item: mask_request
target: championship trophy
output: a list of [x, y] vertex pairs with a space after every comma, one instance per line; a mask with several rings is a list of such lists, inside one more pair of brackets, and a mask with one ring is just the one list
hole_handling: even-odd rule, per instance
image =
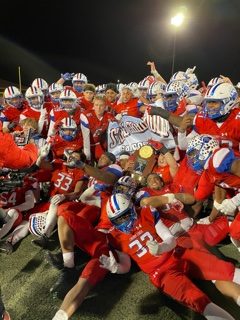
[[145, 184], [147, 175], [151, 173], [153, 168], [156, 163], [156, 158], [154, 150], [150, 145], [146, 145], [139, 148], [141, 149], [136, 150], [132, 156], [133, 166], [131, 171], [131, 175], [134, 180], [140, 184], [143, 185]]

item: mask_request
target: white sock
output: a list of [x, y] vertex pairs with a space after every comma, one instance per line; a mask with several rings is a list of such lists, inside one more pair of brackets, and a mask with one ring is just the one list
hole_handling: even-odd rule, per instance
[[234, 318], [226, 311], [222, 309], [222, 308], [211, 302], [211, 303], [208, 304], [204, 310], [203, 315], [204, 315], [206, 319], [211, 320], [234, 320]]
[[0, 220], [1, 218], [4, 222], [7, 214], [7, 211], [4, 209], [0, 208]]
[[15, 228], [14, 230], [10, 235], [7, 240], [8, 241], [13, 245], [20, 241], [20, 240], [24, 238], [28, 235], [29, 231], [29, 222], [27, 221], [22, 221], [20, 225]]
[[48, 211], [46, 218], [46, 226], [45, 224], [44, 235], [45, 233], [47, 237], [51, 237], [50, 236], [53, 230], [56, 225], [57, 219], [57, 206], [51, 204]]
[[7, 214], [5, 218], [5, 222], [6, 222], [0, 230], [0, 239], [4, 237], [11, 229], [14, 223], [17, 219], [19, 215], [19, 213], [18, 211], [14, 209], [10, 209]]
[[64, 266], [68, 268], [73, 268], [75, 264], [74, 263], [74, 252], [66, 252], [68, 253], [63, 253], [63, 258]]
[[240, 297], [239, 295], [236, 302], [239, 307], [240, 305]]
[[240, 284], [240, 269], [239, 268], [235, 268], [234, 276], [232, 281], [235, 283]]
[[68, 316], [65, 311], [61, 310], [58, 310], [53, 319], [51, 320], [67, 320], [69, 319]]
[[240, 241], [231, 237], [230, 238], [230, 239], [233, 244], [238, 250], [240, 253]]

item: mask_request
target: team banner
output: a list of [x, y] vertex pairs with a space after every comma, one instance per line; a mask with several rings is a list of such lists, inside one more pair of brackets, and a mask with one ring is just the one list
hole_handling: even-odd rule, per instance
[[122, 151], [127, 151], [132, 153], [137, 150], [143, 146], [148, 144], [148, 140], [152, 139], [158, 141], [162, 143], [169, 149], [173, 149], [176, 145], [172, 135], [169, 129], [169, 126], [158, 130], [158, 133], [155, 133], [150, 130], [148, 124], [141, 119], [129, 116], [123, 116], [119, 122], [110, 122], [108, 129], [108, 151], [113, 153], [117, 158]]

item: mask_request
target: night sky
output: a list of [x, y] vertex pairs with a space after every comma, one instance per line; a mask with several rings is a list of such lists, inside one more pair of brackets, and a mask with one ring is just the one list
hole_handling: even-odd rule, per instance
[[[170, 19], [181, 6], [185, 8], [186, 19], [184, 24], [177, 32], [175, 70], [184, 70], [188, 67], [197, 66], [196, 73], [199, 79], [207, 82], [213, 77], [222, 74], [230, 77], [236, 84], [240, 79], [240, 70], [239, 66], [240, 52], [240, 0], [194, 0], [190, 1], [152, 0], [103, 0], [99, 1], [85, 0], [70, 0], [66, 1], [44, 0], [33, 1], [23, 0], [18, 2], [12, 1], [2, 1], [1, 5], [0, 66], [0, 78], [11, 81], [17, 82], [17, 67], [21, 66], [23, 84], [28, 85], [35, 77], [42, 77], [51, 83], [58, 79], [61, 72], [81, 72], [87, 75], [89, 81], [97, 84], [120, 80], [124, 83], [141, 80], [150, 72], [146, 64], [147, 60], [155, 61], [158, 70], [168, 81], [171, 75], [174, 27], [170, 25]], [[25, 11], [20, 15], [20, 9]]]

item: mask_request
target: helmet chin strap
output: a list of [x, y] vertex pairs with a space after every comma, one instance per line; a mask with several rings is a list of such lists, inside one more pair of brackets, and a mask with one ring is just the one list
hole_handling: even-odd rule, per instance
[[212, 121], [222, 123], [223, 122], [229, 117], [230, 113], [229, 111], [228, 113], [219, 117], [212, 119], [211, 118]]

